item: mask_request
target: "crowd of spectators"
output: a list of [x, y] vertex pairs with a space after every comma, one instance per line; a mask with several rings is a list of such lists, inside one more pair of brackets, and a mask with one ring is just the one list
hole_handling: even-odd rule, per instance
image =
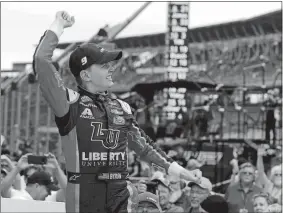
[[[263, 160], [263, 156], [267, 155], [267, 150], [265, 146], [259, 146], [257, 152], [257, 164], [255, 165], [251, 162], [237, 158], [237, 154], [231, 162], [233, 173], [225, 194], [214, 193], [214, 186], [208, 178], [202, 177], [200, 183], [186, 182], [177, 177], [169, 176], [158, 171], [141, 161], [131, 150], [129, 153], [129, 169], [130, 177], [135, 185], [139, 195], [139, 204], [137, 212], [187, 212], [191, 213], [204, 212], [210, 213], [223, 212], [231, 213], [266, 212], [281, 212], [282, 198], [282, 165], [280, 161], [275, 161], [269, 172], [264, 167]], [[1, 158], [1, 197], [14, 199], [59, 202], [65, 202], [65, 191], [67, 184], [67, 178], [63, 170], [54, 155], [50, 153], [45, 155], [46, 161], [40, 165], [30, 164], [28, 160], [30, 153], [25, 154], [16, 162], [12, 160], [8, 154], [2, 153]], [[179, 160], [180, 164], [185, 163], [188, 169], [195, 169], [200, 167], [204, 164], [196, 160], [185, 162], [185, 160], [175, 156]]]

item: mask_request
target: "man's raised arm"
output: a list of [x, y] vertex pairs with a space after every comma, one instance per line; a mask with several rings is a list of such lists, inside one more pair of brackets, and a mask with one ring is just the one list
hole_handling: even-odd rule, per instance
[[56, 18], [48, 30], [44, 34], [41, 38], [39, 43], [34, 54], [33, 67], [34, 71], [38, 76], [39, 85], [44, 97], [51, 107], [54, 113], [58, 117], [62, 117], [66, 115], [69, 110], [68, 95], [68, 91], [65, 87], [60, 75], [52, 63], [53, 52], [58, 44], [59, 39], [63, 32], [64, 28], [71, 27], [74, 23], [74, 19], [65, 12], [57, 12]]

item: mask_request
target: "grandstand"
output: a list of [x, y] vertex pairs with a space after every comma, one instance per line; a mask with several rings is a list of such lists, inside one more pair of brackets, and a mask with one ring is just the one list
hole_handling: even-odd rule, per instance
[[[271, 86], [275, 85], [281, 86], [281, 79], [274, 81], [277, 69], [281, 68], [282, 40], [282, 11], [276, 11], [271, 13], [263, 15], [242, 21], [231, 22], [210, 26], [190, 29], [189, 37], [190, 67], [192, 74], [191, 79], [188, 80], [213, 83], [206, 76], [202, 76], [200, 71], [204, 68], [217, 83], [223, 83], [234, 82], [236, 86], [242, 86], [243, 78], [243, 67], [261, 62], [261, 55], [267, 56], [268, 61], [265, 74], [266, 80], [266, 85]], [[163, 81], [164, 65], [164, 54], [166, 50], [165, 43], [165, 32], [159, 34], [147, 35], [143, 36], [122, 38], [113, 41], [117, 46], [125, 51], [128, 55], [124, 58], [120, 72], [116, 72], [116, 80], [119, 85], [130, 85], [127, 89], [132, 88], [135, 84], [146, 82], [158, 82]], [[253, 76], [252, 73], [245, 73], [248, 86], [258, 86], [262, 84], [261, 75]], [[62, 43], [58, 45], [58, 49], [65, 49], [71, 43]], [[237, 82], [233, 79], [237, 77]], [[77, 42], [78, 45], [83, 42]]]

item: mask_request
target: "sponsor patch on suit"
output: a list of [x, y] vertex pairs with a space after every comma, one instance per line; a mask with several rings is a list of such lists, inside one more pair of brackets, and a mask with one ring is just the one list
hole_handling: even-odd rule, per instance
[[114, 116], [113, 122], [114, 124], [119, 125], [124, 125], [125, 123], [125, 119], [124, 118], [120, 116], [116, 116], [115, 118]]
[[80, 116], [81, 118], [90, 119], [95, 119], [92, 112], [89, 108], [85, 108], [83, 112], [82, 112]]
[[111, 113], [118, 115], [123, 115], [123, 111], [116, 109], [111, 109], [111, 111], [110, 109]]
[[83, 96], [81, 99], [81, 102], [85, 103], [86, 102], [92, 101], [92, 99], [87, 96]]
[[119, 104], [117, 102], [113, 101], [109, 101], [108, 103], [109, 105], [119, 107]]

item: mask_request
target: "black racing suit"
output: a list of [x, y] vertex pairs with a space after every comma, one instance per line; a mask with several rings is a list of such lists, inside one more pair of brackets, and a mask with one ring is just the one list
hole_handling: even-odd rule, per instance
[[133, 117], [131, 110], [128, 104], [120, 100], [110, 98], [107, 93], [93, 94], [80, 87], [77, 92], [64, 87], [64, 84], [59, 74], [53, 66], [51, 58], [58, 43], [58, 39], [55, 33], [49, 30], [42, 37], [34, 55], [34, 70], [38, 76], [39, 84], [44, 97], [51, 107], [55, 115], [55, 120], [62, 139], [62, 147], [66, 162], [66, 166], [68, 177], [68, 184], [66, 192], [66, 212], [134, 212], [137, 205], [137, 192], [135, 188], [128, 180], [127, 162], [128, 147], [133, 150], [144, 160], [151, 164], [159, 165], [158, 166], [168, 172], [168, 168], [172, 165], [169, 158], [162, 151], [155, 147], [151, 140], [141, 131]]

